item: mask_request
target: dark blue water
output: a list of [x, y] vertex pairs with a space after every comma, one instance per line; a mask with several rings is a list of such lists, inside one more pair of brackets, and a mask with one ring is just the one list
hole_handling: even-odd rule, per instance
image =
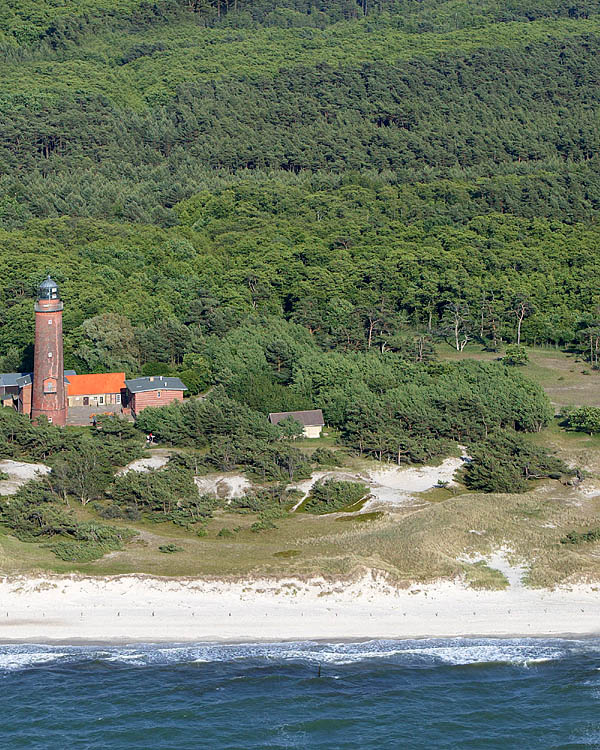
[[149, 750], [233, 750], [305, 748], [316, 750], [405, 748], [410, 749], [467, 749], [600, 748], [600, 640], [472, 640], [388, 641], [342, 644], [291, 643], [260, 645], [146, 645], [102, 647], [0, 645], [0, 748], [36, 750], [90, 749]]

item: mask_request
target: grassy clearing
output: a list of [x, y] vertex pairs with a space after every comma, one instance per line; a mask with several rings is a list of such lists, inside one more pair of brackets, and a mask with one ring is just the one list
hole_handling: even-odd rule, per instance
[[466, 489], [461, 486], [455, 486], [451, 487], [435, 487], [420, 493], [415, 493], [418, 497], [430, 503], [435, 503], [447, 501], [459, 495], [469, 493]]
[[340, 446], [338, 442], [339, 436], [339, 431], [333, 428], [325, 427], [320, 438], [301, 438], [294, 441], [294, 446], [307, 455], [312, 455], [318, 448], [322, 448], [334, 451], [344, 460], [348, 452]]
[[[597, 405], [600, 401], [600, 371], [592, 371], [588, 364], [576, 355], [549, 348], [530, 348], [526, 349], [530, 360], [528, 364], [519, 369], [524, 374], [542, 386], [558, 411], [564, 406], [584, 406]], [[465, 359], [475, 359], [485, 361], [498, 360], [503, 354], [483, 351], [479, 345], [469, 345], [461, 354], [447, 344], [439, 344], [438, 353], [441, 358], [454, 361]]]

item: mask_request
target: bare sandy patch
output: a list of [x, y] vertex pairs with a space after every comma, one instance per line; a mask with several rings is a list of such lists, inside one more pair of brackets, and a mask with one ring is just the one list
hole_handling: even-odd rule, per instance
[[0, 495], [8, 495], [15, 494], [22, 485], [31, 480], [33, 480], [50, 473], [51, 468], [43, 464], [35, 464], [4, 459], [0, 461], [0, 470], [8, 475], [9, 478], [5, 480], [0, 480]]
[[228, 474], [222, 473], [203, 476], [196, 476], [194, 480], [198, 489], [201, 494], [211, 494], [224, 499], [230, 499], [244, 496], [252, 487], [251, 482], [242, 474], [237, 473], [233, 474]]
[[126, 474], [131, 471], [144, 472], [161, 468], [166, 465], [169, 459], [169, 455], [160, 454], [145, 458], [141, 458], [133, 461], [117, 472], [117, 475], [121, 475]]
[[455, 486], [454, 475], [464, 465], [466, 457], [459, 457], [446, 458], [439, 466], [421, 466], [405, 468], [396, 466], [379, 470], [369, 471], [369, 482], [372, 497], [364, 506], [363, 511], [389, 506], [407, 505], [415, 500], [415, 495], [442, 485]]

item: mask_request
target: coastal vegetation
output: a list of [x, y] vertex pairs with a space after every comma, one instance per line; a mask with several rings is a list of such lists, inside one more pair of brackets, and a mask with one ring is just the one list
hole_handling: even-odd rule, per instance
[[0, 508], [0, 520], [16, 538], [23, 542], [38, 542], [49, 548], [59, 559], [69, 562], [87, 562], [100, 558], [108, 552], [122, 549], [124, 544], [137, 535], [134, 530], [113, 527], [93, 521], [81, 521], [65, 506], [56, 502], [56, 497], [49, 486], [41, 481], [36, 482], [32, 481], [23, 486], [17, 493], [3, 502]]
[[40, 258], [52, 258], [51, 270], [64, 293], [67, 364], [80, 371], [123, 369], [132, 374], [170, 370], [184, 376], [193, 393], [209, 387], [221, 375], [211, 351], [222, 335], [250, 328], [266, 316], [302, 326], [323, 350], [395, 349], [419, 360], [430, 356], [433, 338], [446, 338], [459, 348], [476, 339], [498, 351], [504, 342], [578, 347], [594, 367], [598, 342], [597, 254], [598, 176], [598, 59], [588, 51], [598, 42], [598, 2], [471, 3], [430, 0], [231, 2], [139, 2], [18, 3], [9, 1], [1, 15], [0, 252], [4, 273], [1, 288], [0, 351], [4, 371], [30, 367], [32, 331], [30, 304], [38, 284]]
[[[295, 352], [288, 350], [287, 368], [290, 384], [281, 390], [291, 393], [288, 403], [297, 400], [321, 405], [328, 424], [339, 429], [342, 442], [362, 455], [395, 462], [422, 462], [446, 454], [453, 441], [473, 441], [483, 438], [496, 429], [509, 428], [514, 431], [537, 432], [549, 423], [552, 413], [549, 403], [542, 390], [520, 374], [497, 363], [457, 362], [408, 363], [398, 353], [322, 353], [313, 346], [297, 347]], [[242, 467], [251, 469], [264, 480], [298, 479], [306, 476], [307, 462], [281, 428], [270, 425], [262, 414], [227, 396], [224, 390], [215, 389], [208, 397], [146, 410], [139, 417], [137, 427], [164, 442], [206, 449], [203, 459], [205, 467], [227, 471]], [[246, 388], [253, 390], [254, 374], [269, 366], [266, 360], [268, 342], [263, 342], [264, 350], [257, 344], [253, 352], [247, 345], [227, 362], [228, 381], [239, 399]], [[269, 401], [264, 401], [264, 412], [269, 411]]]
[[[380, 463], [364, 456], [340, 431], [337, 444], [326, 436], [318, 441], [304, 441], [269, 423], [264, 415], [230, 398], [221, 386], [205, 397], [142, 412], [136, 427], [109, 417], [96, 428], [66, 428], [34, 424], [8, 409], [0, 412], [7, 457], [44, 459], [51, 469], [49, 474], [29, 483], [0, 503], [1, 521], [5, 529], [22, 541], [46, 544], [62, 560], [84, 564], [133, 541], [137, 548], [149, 535], [168, 545], [173, 534], [178, 541], [195, 538], [209, 545], [244, 539], [249, 532], [261, 550], [269, 536], [285, 534], [290, 525], [303, 540], [322, 533], [327, 526], [316, 529], [307, 519], [341, 512], [370, 524], [383, 522], [381, 513], [359, 513], [370, 489], [352, 477], [357, 468]], [[467, 357], [461, 362], [410, 364], [409, 369], [423, 369], [418, 378], [424, 386], [435, 387], [435, 377], [444, 377], [451, 385], [438, 388], [439, 394], [455, 392], [461, 400], [460, 379], [495, 389], [498, 397], [482, 399], [495, 405], [493, 411], [471, 406], [454, 417], [447, 401], [426, 389], [420, 403], [416, 391], [407, 384], [419, 417], [413, 434], [405, 422], [403, 440], [427, 442], [427, 430], [454, 429], [440, 445], [439, 460], [461, 439], [471, 456], [462, 481], [472, 492], [521, 493], [543, 478], [567, 481], [573, 474], [540, 430], [551, 419], [545, 394], [519, 371], [496, 362], [475, 362]], [[171, 444], [165, 466], [144, 470], [116, 470], [143, 453], [143, 432], [151, 429], [163, 445]], [[203, 477], [244, 471], [253, 484], [232, 497], [201, 489]], [[343, 466], [344, 476], [332, 476], [313, 484], [305, 499], [294, 485], [324, 466]], [[456, 490], [445, 495], [449, 504], [457, 502]], [[420, 458], [402, 454], [401, 463], [409, 463]], [[366, 383], [388, 382], [381, 377], [368, 379]], [[294, 527], [294, 518], [301, 518], [302, 529]], [[406, 414], [403, 400], [395, 408]], [[388, 440], [400, 439], [388, 430]], [[335, 527], [327, 533], [344, 533]], [[538, 435], [543, 443], [531, 442]], [[395, 369], [401, 374], [400, 360]]]
[[570, 470], [560, 458], [548, 455], [546, 451], [526, 441], [523, 437], [504, 430], [498, 430], [479, 443], [473, 448], [471, 460], [465, 470], [465, 485], [471, 489], [487, 492], [516, 493], [526, 491], [528, 482], [532, 480], [546, 478], [561, 479], [564, 475], [575, 474], [575, 470]]

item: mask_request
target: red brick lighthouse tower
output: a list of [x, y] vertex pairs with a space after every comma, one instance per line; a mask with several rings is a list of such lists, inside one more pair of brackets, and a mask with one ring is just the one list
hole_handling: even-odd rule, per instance
[[54, 424], [65, 425], [67, 414], [64, 380], [62, 318], [63, 302], [60, 300], [58, 286], [49, 276], [40, 284], [38, 298], [35, 304], [35, 342], [31, 416], [34, 421], [43, 414]]

